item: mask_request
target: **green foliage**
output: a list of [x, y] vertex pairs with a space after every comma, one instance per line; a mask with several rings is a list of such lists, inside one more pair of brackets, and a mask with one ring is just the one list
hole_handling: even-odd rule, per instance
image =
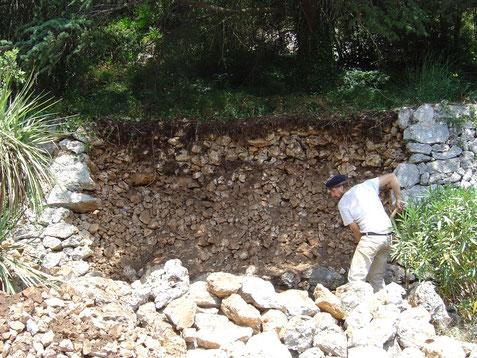
[[25, 262], [20, 253], [30, 242], [18, 238], [14, 241], [13, 237], [13, 231], [20, 218], [22, 212], [6, 210], [2, 213], [0, 220], [0, 289], [8, 294], [13, 294], [22, 289], [22, 285], [29, 287], [44, 283], [55, 287], [55, 285], [52, 277], [34, 268], [31, 262]]
[[[34, 69], [40, 74], [47, 74], [54, 77], [56, 81], [55, 85], [59, 88], [64, 87], [65, 83], [61, 84], [57, 81], [68, 82], [71, 76], [74, 76], [76, 71], [83, 69], [81, 65], [83, 60], [81, 56], [86, 56], [85, 49], [88, 45], [88, 28], [91, 24], [90, 20], [70, 14], [67, 18], [59, 17], [47, 20], [40, 19], [35, 23], [29, 24], [22, 33], [23, 41], [19, 42], [18, 46], [22, 52], [21, 57], [26, 69], [32, 71]], [[78, 67], [74, 73], [73, 70], [75, 66]]]
[[391, 107], [396, 103], [389, 98], [389, 93], [386, 92], [389, 85], [390, 77], [386, 74], [380, 71], [365, 71], [354, 69], [343, 72], [340, 83], [336, 89], [328, 92], [327, 95], [329, 105], [337, 109], [342, 108], [353, 108], [357, 110], [364, 109], [382, 109]]
[[357, 69], [345, 71], [340, 89], [347, 92], [352, 92], [357, 90], [361, 90], [367, 88], [380, 88], [384, 86], [389, 80], [389, 76], [379, 71], [362, 71]]
[[405, 79], [401, 96], [405, 99], [404, 101], [408, 103], [437, 103], [443, 100], [452, 101], [460, 101], [465, 98], [470, 88], [470, 84], [455, 70], [452, 67], [448, 62], [433, 58], [432, 56], [426, 56], [418, 67], [412, 68], [408, 68], [405, 74]]
[[[28, 70], [34, 68], [41, 73], [38, 84], [72, 101], [65, 108], [94, 116], [117, 115], [121, 118], [146, 115], [170, 118], [185, 117], [229, 118], [236, 113], [244, 116], [271, 113], [300, 98], [315, 110], [327, 102], [332, 109], [345, 107], [349, 109], [379, 109], [425, 101], [475, 99], [476, 90], [471, 92], [472, 79], [463, 80], [476, 65], [475, 16], [471, 1], [408, 1], [397, 6], [390, 0], [372, 4], [356, 1], [306, 2], [266, 0], [254, 1], [250, 0], [210, 2], [140, 0], [136, 1], [84, 0], [27, 0], [0, 6], [0, 38], [8, 39], [18, 49], [22, 67]], [[389, 87], [406, 67], [413, 69], [407, 71], [404, 92]], [[418, 61], [426, 52], [441, 54], [443, 61]], [[441, 67], [451, 61], [459, 66], [459, 70]], [[314, 106], [317, 95], [322, 97], [320, 106]], [[384, 73], [395, 74], [388, 82]], [[359, 69], [344, 72], [345, 68]]]
[[7, 78], [0, 94], [0, 174], [1, 178], [0, 191], [1, 214], [0, 223], [0, 289], [8, 293], [13, 293], [22, 288], [22, 285], [31, 286], [40, 283], [50, 284], [49, 276], [36, 269], [19, 253], [29, 243], [18, 239], [14, 239], [12, 233], [21, 215], [21, 209], [26, 200], [36, 212], [44, 201], [43, 186], [53, 182], [52, 176], [49, 170], [49, 156], [45, 146], [62, 135], [54, 129], [62, 123], [47, 110], [55, 103], [43, 96], [35, 96], [32, 92], [32, 77], [15, 96], [9, 88], [9, 78]]
[[411, 202], [396, 220], [396, 232], [399, 239], [395, 245], [393, 256], [408, 268], [412, 269], [419, 279], [427, 279], [431, 277], [437, 284], [438, 291], [446, 302], [454, 304], [465, 319], [469, 321], [475, 320], [477, 316], [477, 268], [475, 264], [477, 260], [477, 191], [473, 188], [466, 189], [450, 187], [431, 189], [428, 194]]
[[25, 80], [25, 73], [20, 68], [17, 63], [17, 59], [18, 49], [12, 47], [10, 42], [4, 41], [0, 41], [0, 92], [4, 87], [5, 89], [7, 80], [9, 80], [17, 84], [22, 84]]
[[0, 94], [0, 174], [2, 179], [0, 185], [0, 200], [2, 211], [8, 209], [13, 210], [22, 206], [26, 198], [35, 211], [39, 208], [43, 200], [43, 194], [42, 183], [52, 183], [52, 178], [48, 170], [49, 156], [45, 146], [55, 140], [61, 134], [54, 131], [59, 122], [53, 114], [46, 112], [55, 103], [41, 95], [36, 96], [31, 92], [32, 80], [30, 79], [26, 84], [15, 96], [7, 85]]

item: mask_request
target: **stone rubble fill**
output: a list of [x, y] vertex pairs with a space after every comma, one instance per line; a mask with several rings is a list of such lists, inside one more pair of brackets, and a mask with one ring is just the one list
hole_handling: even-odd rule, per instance
[[[146, 276], [131, 284], [106, 278], [88, 275], [75, 278], [57, 288], [29, 288], [13, 296], [0, 295], [0, 356], [5, 357], [25, 358], [42, 357], [251, 357], [386, 357], [392, 358], [419, 357], [461, 358], [477, 356], [477, 345], [460, 341], [445, 334], [447, 327], [441, 319], [448, 316], [444, 304], [429, 282], [420, 283], [406, 300], [404, 288], [393, 282], [374, 295], [368, 283], [346, 284], [333, 292], [317, 285], [311, 297], [306, 291], [290, 290], [279, 292], [268, 281], [252, 276], [238, 276], [223, 272], [216, 272], [171, 295], [171, 300], [160, 308], [153, 302], [163, 293], [156, 288], [169, 286], [171, 276], [182, 282], [189, 282], [188, 272], [177, 259], [149, 267]], [[138, 305], [131, 300], [137, 293], [137, 286], [148, 286], [147, 300]], [[242, 289], [247, 281], [253, 281], [257, 290], [263, 285], [266, 295], [251, 295]], [[347, 303], [347, 297], [355, 297], [355, 305]], [[213, 292], [222, 292], [220, 298]], [[229, 290], [238, 285], [238, 290]]]

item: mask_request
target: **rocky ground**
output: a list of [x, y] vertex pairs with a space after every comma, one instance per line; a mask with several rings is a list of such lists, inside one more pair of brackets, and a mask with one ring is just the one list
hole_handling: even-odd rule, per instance
[[[404, 289], [393, 283], [385, 293], [374, 297], [368, 288], [343, 289], [344, 278], [354, 247], [349, 230], [343, 228], [337, 216], [336, 203], [330, 200], [323, 184], [332, 173], [346, 173], [352, 183], [394, 170], [406, 157], [395, 115], [380, 117], [377, 113], [347, 125], [334, 126], [332, 120], [310, 122], [289, 118], [279, 118], [280, 125], [271, 121], [251, 121], [248, 126], [198, 125], [137, 127], [131, 124], [123, 128], [102, 127], [101, 139], [92, 143], [86, 156], [84, 143], [64, 140], [56, 164], [72, 169], [74, 180], [63, 177], [71, 190], [87, 193], [92, 210], [47, 209], [41, 217], [42, 233], [36, 238], [44, 266], [65, 279], [58, 289], [30, 288], [15, 296], [0, 296], [0, 350], [2, 356], [25, 357], [290, 357], [476, 357], [475, 345], [442, 336], [449, 322], [442, 315], [442, 302], [433, 292], [431, 301], [403, 300]], [[402, 267], [392, 266], [395, 275], [387, 281], [402, 282]], [[388, 208], [390, 199], [383, 193], [382, 198]], [[168, 269], [163, 262], [175, 262]]]
[[0, 354], [4, 357], [26, 358], [41, 357], [103, 357], [262, 358], [322, 357], [363, 358], [477, 358], [477, 345], [450, 337], [445, 334], [450, 320], [444, 305], [431, 284], [425, 283], [415, 287], [404, 300], [405, 289], [394, 283], [374, 295], [371, 286], [361, 282], [338, 287], [334, 293], [319, 283], [311, 295], [306, 291], [292, 289], [277, 293], [272, 283], [252, 275], [241, 276], [220, 272], [213, 273], [201, 280], [190, 283], [187, 269], [177, 260], [171, 260], [162, 265], [148, 267], [140, 279], [130, 284], [93, 275], [77, 278], [72, 277], [59, 288], [29, 288], [14, 296], [0, 295]]

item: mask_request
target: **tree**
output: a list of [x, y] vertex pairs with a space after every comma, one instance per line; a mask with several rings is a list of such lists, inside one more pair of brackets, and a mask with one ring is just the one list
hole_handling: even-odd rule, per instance
[[[130, 49], [129, 61], [135, 62], [137, 57], [148, 58], [148, 79], [162, 77], [169, 71], [179, 71], [179, 77], [226, 75], [234, 85], [255, 85], [263, 80], [264, 74], [278, 70], [289, 85], [319, 91], [330, 85], [340, 68], [376, 69], [386, 67], [400, 68], [427, 52], [437, 52], [447, 60], [461, 61], [476, 51], [476, 42], [470, 31], [475, 31], [466, 25], [475, 20], [476, 3], [471, 0], [409, 0], [405, 1], [335, 0], [223, 0], [219, 1], [201, 0], [124, 0], [113, 2], [106, 0], [61, 0], [53, 2], [45, 0], [27, 0], [20, 2], [4, 2], [0, 8], [0, 38], [12, 41], [20, 50], [20, 56], [26, 69], [34, 67], [43, 74], [42, 83], [63, 90], [78, 83], [91, 67], [111, 58], [121, 46], [120, 38], [111, 37], [110, 25], [122, 23], [135, 29], [135, 47]], [[131, 36], [130, 32], [124, 31], [122, 35]]]

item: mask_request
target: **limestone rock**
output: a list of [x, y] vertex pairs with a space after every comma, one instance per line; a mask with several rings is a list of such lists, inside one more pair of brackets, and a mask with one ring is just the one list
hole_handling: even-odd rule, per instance
[[271, 309], [262, 314], [261, 318], [263, 330], [264, 332], [269, 331], [275, 331], [279, 335], [282, 329], [282, 328], [286, 326], [288, 320], [285, 314], [281, 311], [273, 309]]
[[224, 298], [230, 295], [239, 291], [242, 285], [242, 280], [236, 276], [232, 274], [221, 272], [216, 272], [218, 273], [213, 273], [207, 277], [207, 284], [208, 290], [220, 298]]
[[325, 356], [323, 351], [322, 351], [317, 347], [311, 347], [299, 355], [299, 358], [324, 358]]
[[55, 186], [48, 196], [47, 200], [47, 204], [53, 207], [61, 207], [69, 209], [74, 212], [79, 213], [84, 213], [91, 212], [100, 208], [101, 204], [101, 200], [93, 197], [87, 194], [73, 192], [66, 190], [61, 189], [59, 186]]
[[369, 357], [378, 358], [390, 358], [390, 356], [386, 350], [373, 346], [357, 346], [359, 347], [349, 348], [347, 357], [350, 358], [371, 358]]
[[429, 322], [431, 317], [424, 307], [419, 306], [408, 309], [402, 312], [400, 316], [397, 331], [399, 341], [402, 347], [406, 348], [409, 347], [415, 347], [420, 349], [424, 347], [426, 341], [435, 337], [435, 329]]
[[165, 308], [164, 313], [174, 326], [178, 330], [182, 330], [185, 328], [191, 327], [194, 322], [194, 317], [197, 310], [197, 305], [192, 301], [184, 297], [181, 297], [170, 302]]
[[62, 222], [60, 223], [53, 224], [48, 226], [42, 234], [44, 237], [49, 236], [58, 238], [63, 240], [77, 233], [78, 233], [78, 229], [75, 225], [67, 224]]
[[444, 142], [449, 138], [449, 130], [446, 124], [442, 123], [436, 123], [432, 125], [426, 125], [419, 123], [410, 126], [404, 130], [403, 138], [405, 141], [412, 140], [421, 143], [426, 144], [430, 144]]
[[415, 164], [404, 164], [406, 163], [398, 165], [395, 173], [402, 188], [409, 188], [420, 182], [420, 177], [419, 170]]
[[227, 317], [223, 316], [206, 314], [196, 314], [195, 319], [195, 324], [197, 331], [194, 338], [198, 345], [205, 348], [218, 348], [224, 345], [237, 341], [241, 341], [246, 342], [252, 336], [253, 332], [252, 328], [248, 327], [240, 327], [229, 321]]
[[443, 336], [439, 336], [435, 338], [426, 342], [425, 346], [423, 347], [423, 351], [428, 358], [465, 358], [466, 356], [461, 344], [456, 340], [450, 337]]
[[319, 309], [308, 295], [307, 291], [297, 290], [288, 290], [283, 292], [279, 293], [280, 298], [286, 310], [287, 316], [296, 316], [301, 315], [314, 316], [319, 310]]
[[341, 357], [347, 357], [347, 341], [346, 336], [339, 326], [336, 325], [334, 326], [327, 327], [324, 329], [316, 332], [313, 341], [313, 346], [319, 348], [324, 352], [331, 355]]
[[341, 301], [341, 305], [346, 316], [360, 303], [365, 301], [370, 298], [373, 294], [373, 290], [370, 284], [363, 282], [360, 281], [352, 283], [348, 283], [336, 289], [336, 295]]
[[412, 347], [408, 347], [410, 348], [406, 348], [399, 354], [398, 358], [425, 358], [425, 354], [420, 350], [418, 348]]
[[227, 298], [223, 300], [221, 304], [221, 310], [228, 318], [234, 322], [239, 325], [251, 327], [255, 333], [259, 333], [261, 326], [261, 319], [260, 312], [256, 308], [251, 305], [246, 303], [238, 294], [232, 294]]
[[307, 316], [300, 315], [296, 315], [290, 319], [282, 330], [280, 334], [281, 338], [284, 343], [289, 349], [294, 350], [300, 353], [312, 347], [313, 343], [313, 338], [317, 329], [316, 323], [311, 317]]
[[157, 265], [152, 267], [145, 273], [141, 279], [144, 285], [150, 287], [150, 291], [156, 305], [156, 309], [160, 309], [171, 301], [184, 295], [189, 290], [189, 277], [187, 269], [183, 267], [181, 261], [177, 259], [169, 260], [162, 265]]
[[313, 295], [315, 299], [315, 304], [323, 311], [330, 313], [334, 317], [338, 319], [344, 319], [344, 314], [343, 310], [341, 306], [341, 301], [334, 294], [321, 284], [317, 284], [314, 290]]
[[417, 306], [421, 305], [428, 311], [432, 318], [431, 322], [435, 325], [437, 329], [444, 332], [447, 328], [451, 321], [451, 319], [447, 312], [445, 305], [442, 299], [436, 292], [433, 284], [427, 281], [420, 284], [412, 291], [409, 297], [409, 301], [413, 306]]
[[276, 309], [283, 310], [284, 306], [280, 300], [280, 296], [276, 292], [273, 286], [270, 282], [257, 277], [245, 277], [241, 288], [239, 293], [245, 300], [247, 302], [252, 304], [256, 307], [262, 310], [269, 309]]
[[285, 345], [281, 343], [276, 333], [272, 331], [268, 331], [255, 335], [249, 339], [245, 346], [245, 357], [267, 358], [271, 357], [278, 358], [289, 358], [293, 357]]
[[80, 192], [83, 190], [95, 190], [95, 183], [91, 177], [86, 161], [86, 156], [81, 156], [77, 157], [70, 154], [67, 154], [56, 157], [51, 167], [51, 171], [55, 176], [58, 183], [61, 187], [67, 190]]
[[419, 107], [413, 114], [413, 120], [416, 122], [420, 123], [425, 126], [429, 127], [433, 125], [434, 125], [435, 121], [434, 116], [435, 112], [433, 106], [429, 104], [424, 104]]
[[215, 295], [209, 292], [207, 288], [207, 283], [204, 281], [198, 281], [191, 284], [189, 288], [189, 293], [188, 291], [187, 297], [197, 304], [197, 306], [202, 307], [220, 307], [221, 300]]

